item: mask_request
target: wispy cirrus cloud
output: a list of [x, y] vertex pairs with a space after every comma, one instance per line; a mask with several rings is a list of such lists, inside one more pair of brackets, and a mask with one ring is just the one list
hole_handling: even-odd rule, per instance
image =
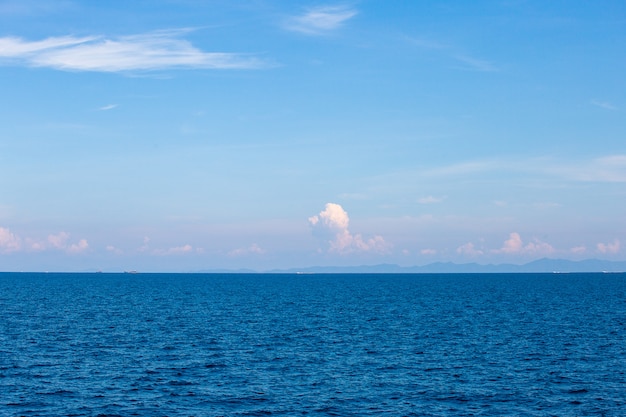
[[594, 106], [602, 108], [606, 110], [612, 110], [610, 111], [618, 110], [618, 108], [611, 103], [610, 102], [593, 99], [590, 103]]
[[106, 111], [111, 110], [119, 106], [116, 104], [110, 104], [101, 107], [97, 109], [101, 111]]
[[195, 47], [187, 40], [180, 38], [188, 29], [159, 31], [142, 34], [109, 38], [101, 36], [75, 37], [73, 36], [53, 37], [37, 41], [30, 41], [15, 37], [0, 37], [0, 64], [9, 65], [23, 65], [33, 67], [44, 67], [67, 71], [120, 72], [174, 69], [252, 69], [267, 66], [264, 62], [253, 55], [221, 52], [205, 52]]
[[560, 178], [571, 181], [592, 182], [626, 182], [626, 155], [616, 154], [583, 160], [566, 160], [550, 158], [530, 158], [526, 159], [506, 158], [478, 160], [465, 162], [433, 168], [420, 172], [423, 177], [433, 177], [476, 176], [488, 173], [517, 173]]
[[462, 54], [460, 55], [457, 54], [452, 57], [462, 64], [463, 68], [464, 69], [482, 72], [496, 72], [500, 70], [496, 65], [489, 61]]
[[284, 26], [285, 29], [309, 35], [323, 35], [335, 30], [342, 26], [345, 22], [359, 13], [355, 9], [345, 6], [325, 6], [323, 7], [316, 7], [308, 9], [305, 13], [291, 17], [285, 21]]
[[459, 48], [453, 46], [436, 40], [418, 37], [405, 37], [404, 39], [410, 44], [420, 49], [445, 56], [448, 59], [455, 62], [455, 66], [457, 69], [484, 72], [496, 72], [500, 70], [498, 66], [492, 62], [484, 59], [481, 59], [469, 54], [460, 52]]
[[596, 158], [577, 164], [557, 164], [552, 167], [547, 168], [548, 172], [554, 173], [565, 177], [569, 179], [586, 182], [626, 182], [626, 155], [609, 155], [602, 157]]

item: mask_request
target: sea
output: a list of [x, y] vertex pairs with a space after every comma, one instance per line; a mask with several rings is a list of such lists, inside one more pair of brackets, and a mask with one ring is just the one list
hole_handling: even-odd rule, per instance
[[606, 416], [626, 416], [626, 273], [512, 274], [215, 274], [1, 273], [0, 278], [0, 416]]

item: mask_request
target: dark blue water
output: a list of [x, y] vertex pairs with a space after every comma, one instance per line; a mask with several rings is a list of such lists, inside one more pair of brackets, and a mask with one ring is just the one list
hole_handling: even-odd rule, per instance
[[0, 274], [0, 415], [5, 416], [179, 416], [338, 415], [527, 416], [626, 416], [626, 274], [378, 275], [304, 275]]

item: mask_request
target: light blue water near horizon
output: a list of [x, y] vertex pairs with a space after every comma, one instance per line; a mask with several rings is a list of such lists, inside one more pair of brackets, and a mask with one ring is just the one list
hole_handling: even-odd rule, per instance
[[518, 416], [626, 416], [626, 274], [314, 274], [71, 274], [1, 273], [0, 278], [0, 416], [256, 416], [263, 415]]

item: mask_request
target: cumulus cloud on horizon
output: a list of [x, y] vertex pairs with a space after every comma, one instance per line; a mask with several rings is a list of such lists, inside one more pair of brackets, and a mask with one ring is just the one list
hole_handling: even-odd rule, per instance
[[368, 252], [385, 253], [389, 251], [390, 246], [382, 237], [378, 235], [365, 239], [359, 234], [352, 234], [349, 230], [349, 217], [347, 213], [341, 205], [333, 203], [327, 203], [324, 210], [308, 219], [310, 225], [313, 229], [314, 233], [324, 239], [328, 244], [328, 251], [341, 254], [347, 254], [357, 252]]
[[501, 248], [499, 249], [492, 250], [493, 253], [502, 254], [541, 254], [546, 255], [554, 253], [555, 249], [550, 244], [543, 242], [538, 239], [534, 239], [533, 241], [526, 244], [525, 245], [519, 233], [512, 232]]
[[252, 254], [261, 255], [267, 252], [258, 245], [259, 244], [254, 243], [248, 247], [238, 248], [233, 250], [228, 253], [228, 256], [232, 257], [236, 257], [248, 255]]
[[21, 246], [21, 239], [10, 231], [10, 230], [6, 228], [0, 227], [0, 251], [6, 253], [20, 250]]
[[113, 37], [95, 36], [77, 37], [73, 36], [51, 37], [41, 40], [31, 41], [16, 37], [0, 37], [0, 64], [26, 65], [32, 67], [46, 67], [59, 70], [76, 71], [114, 72], [174, 69], [249, 69], [261, 67], [265, 65], [260, 59], [248, 54], [220, 52], [205, 52], [195, 47], [189, 41], [179, 38], [189, 29], [159, 31], [135, 35]]
[[185, 245], [167, 248], [168, 249], [156, 249], [151, 252], [155, 255], [167, 256], [172, 255], [179, 255], [191, 253], [201, 253], [203, 250], [200, 248], [195, 248], [189, 244], [185, 244]]
[[54, 234], [49, 235], [46, 239], [31, 238], [29, 237], [23, 238], [12, 232], [7, 228], [0, 227], [0, 253], [7, 253], [21, 251], [32, 251], [57, 250], [63, 251], [72, 254], [82, 253], [88, 249], [89, 245], [86, 239], [81, 239], [74, 243], [69, 242], [70, 234], [64, 231]]
[[614, 254], [619, 252], [620, 250], [621, 245], [619, 240], [618, 239], [614, 239], [614, 241], [609, 243], [598, 243], [596, 246], [597, 252], [604, 254]]
[[467, 244], [462, 245], [456, 249], [457, 253], [469, 256], [479, 256], [484, 254], [483, 250], [475, 247], [475, 245], [471, 242], [465, 243]]

